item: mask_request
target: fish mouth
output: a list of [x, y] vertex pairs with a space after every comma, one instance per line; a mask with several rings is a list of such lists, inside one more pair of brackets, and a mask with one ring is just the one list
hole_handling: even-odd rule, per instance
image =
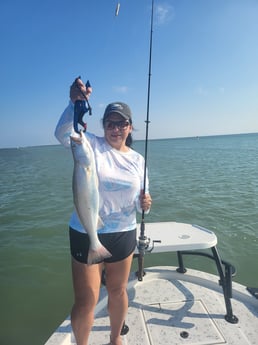
[[82, 144], [83, 140], [82, 133], [80, 130], [80, 136], [73, 136], [71, 135], [70, 137], [72, 141], [73, 142], [78, 144]]

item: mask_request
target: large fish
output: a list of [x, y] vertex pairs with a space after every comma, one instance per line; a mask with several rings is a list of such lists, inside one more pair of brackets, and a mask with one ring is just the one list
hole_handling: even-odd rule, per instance
[[80, 132], [80, 137], [75, 137], [71, 136], [71, 147], [74, 160], [73, 183], [73, 197], [75, 208], [81, 223], [88, 233], [90, 241], [90, 246], [87, 260], [87, 264], [92, 264], [100, 262], [105, 258], [112, 256], [107, 249], [100, 243], [97, 233], [97, 229], [104, 225], [103, 224], [99, 217], [99, 203], [98, 180], [96, 172], [94, 153], [90, 144], [83, 132]]

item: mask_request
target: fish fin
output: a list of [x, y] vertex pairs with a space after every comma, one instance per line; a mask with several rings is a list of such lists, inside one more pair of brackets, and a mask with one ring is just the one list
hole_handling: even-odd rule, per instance
[[90, 248], [88, 253], [87, 264], [89, 265], [99, 263], [103, 261], [105, 259], [112, 256], [110, 252], [102, 245], [100, 245], [97, 250], [94, 250]]
[[101, 218], [99, 217], [98, 216], [97, 226], [97, 230], [104, 227], [104, 224]]

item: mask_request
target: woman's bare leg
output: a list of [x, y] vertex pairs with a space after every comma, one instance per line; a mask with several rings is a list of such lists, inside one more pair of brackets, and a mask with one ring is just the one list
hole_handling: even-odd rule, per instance
[[71, 322], [77, 345], [87, 345], [89, 336], [94, 320], [94, 310], [98, 300], [101, 281], [102, 264], [87, 265], [79, 262], [72, 258], [72, 271], [74, 291], [74, 295], [75, 301], [72, 309], [71, 316]]
[[128, 279], [130, 272], [133, 255], [133, 253], [128, 257], [121, 261], [113, 263], [105, 263], [106, 282], [106, 286], [108, 293], [108, 308], [110, 320], [111, 332], [111, 337], [112, 345], [122, 345], [122, 340], [120, 334], [125, 318], [127, 314], [128, 306], [128, 302], [127, 287]]

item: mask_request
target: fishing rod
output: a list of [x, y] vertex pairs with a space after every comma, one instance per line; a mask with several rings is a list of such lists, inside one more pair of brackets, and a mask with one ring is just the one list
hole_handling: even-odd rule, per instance
[[[150, 96], [151, 86], [152, 59], [152, 48], [153, 26], [154, 0], [152, 0], [151, 15], [150, 37], [149, 52], [149, 66], [148, 81], [147, 104], [147, 113], [145, 122], [146, 124], [145, 147], [145, 151], [144, 156], [145, 160], [144, 169], [144, 175], [143, 196], [146, 192], [147, 174], [147, 165], [148, 145], [149, 121]], [[144, 256], [146, 251], [149, 247], [150, 240], [145, 234], [145, 212], [143, 209], [142, 212], [140, 230], [140, 235], [138, 239], [138, 249], [139, 253], [138, 260], [138, 271], [137, 273], [139, 281], [142, 281], [144, 274]]]

